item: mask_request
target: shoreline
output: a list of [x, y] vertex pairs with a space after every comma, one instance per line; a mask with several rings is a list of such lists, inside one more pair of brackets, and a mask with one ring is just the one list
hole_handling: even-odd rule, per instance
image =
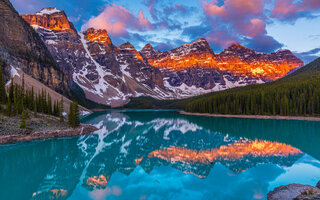
[[22, 134], [8, 135], [4, 135], [0, 136], [0, 145], [14, 143], [22, 142], [27, 141], [40, 140], [58, 138], [71, 137], [73, 136], [86, 135], [98, 130], [96, 127], [89, 124], [81, 124], [79, 128], [74, 129], [58, 130], [38, 131], [33, 132], [29, 134]]
[[310, 121], [320, 121], [320, 117], [312, 117], [294, 116], [277, 116], [259, 115], [238, 115], [222, 114], [218, 114], [200, 113], [193, 113], [182, 111], [178, 112], [183, 115], [197, 116], [214, 117], [234, 118], [238, 118], [253, 119], [270, 119], [287, 120], [291, 120]]

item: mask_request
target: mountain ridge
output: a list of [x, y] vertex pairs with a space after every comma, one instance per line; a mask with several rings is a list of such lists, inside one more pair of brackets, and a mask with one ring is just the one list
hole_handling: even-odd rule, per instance
[[[213, 51], [206, 40], [201, 38], [191, 43], [185, 44], [169, 51], [163, 51], [155, 50], [150, 43], [138, 52], [129, 41], [117, 47], [112, 42], [107, 30], [99, 30], [92, 28], [79, 33], [68, 29], [57, 28], [56, 23], [62, 27], [73, 27], [72, 23], [68, 21], [67, 16], [58, 9], [50, 8], [53, 14], [44, 9], [44, 14], [38, 14], [22, 15], [39, 34], [58, 64], [67, 75], [68, 80], [76, 82], [84, 91], [87, 98], [98, 103], [114, 106], [120, 106], [129, 102], [131, 97], [148, 96], [158, 99], [180, 99], [239, 86], [268, 82], [282, 77], [290, 71], [302, 66], [303, 62], [294, 56], [291, 52], [266, 54], [243, 47], [234, 49], [235, 45], [218, 54]], [[41, 26], [46, 19], [53, 19], [54, 26]], [[43, 16], [44, 20], [29, 20], [35, 17], [39, 18]], [[62, 16], [61, 22], [57, 22], [56, 15]]]
[[22, 19], [9, 1], [0, 1], [0, 19], [2, 28], [0, 30], [0, 58], [4, 63], [4, 69], [6, 81], [10, 80], [10, 73], [12, 66], [18, 67], [19, 68], [29, 75], [53, 89], [65, 95], [70, 94], [68, 89], [67, 82], [63, 74], [58, 67], [54, 59], [44, 43], [34, 29], [31, 28], [29, 24]]

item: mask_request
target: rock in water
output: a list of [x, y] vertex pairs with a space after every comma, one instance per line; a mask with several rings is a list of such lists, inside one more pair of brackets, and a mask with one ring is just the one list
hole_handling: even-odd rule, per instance
[[291, 200], [295, 199], [299, 200], [306, 199], [320, 199], [320, 189], [309, 185], [293, 184], [288, 184], [290, 185], [281, 186], [276, 188], [272, 191], [268, 193], [267, 198], [269, 200]]
[[319, 181], [316, 186], [316, 187], [320, 189], [320, 181]]

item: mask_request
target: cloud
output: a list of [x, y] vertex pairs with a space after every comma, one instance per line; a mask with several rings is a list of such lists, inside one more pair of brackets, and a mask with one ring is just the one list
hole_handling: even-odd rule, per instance
[[86, 30], [88, 28], [93, 27], [99, 29], [106, 29], [110, 35], [115, 36], [123, 36], [128, 35], [128, 30], [137, 30], [142, 31], [151, 28], [151, 24], [148, 20], [144, 15], [142, 10], [139, 11], [138, 17], [137, 17], [125, 8], [121, 6], [114, 4], [110, 5], [112, 6], [108, 6], [96, 17], [91, 18], [82, 28], [82, 30]]
[[220, 30], [222, 31], [216, 31], [210, 32], [205, 35], [205, 38], [209, 43], [214, 51], [220, 51], [224, 49], [233, 44], [238, 42], [238, 39], [234, 36], [232, 34], [228, 34], [228, 32], [226, 31]]
[[212, 29], [208, 26], [207, 25], [201, 24], [202, 25], [190, 26], [183, 29], [182, 35], [186, 35], [187, 36], [192, 40], [202, 37], [208, 32]]
[[320, 57], [320, 48], [316, 48], [305, 52], [293, 52], [297, 57], [304, 61], [305, 64], [307, 64]]
[[202, 2], [206, 24], [211, 27], [211, 31], [205, 34], [207, 40], [214, 46], [218, 45], [220, 47], [213, 47], [217, 49], [225, 48], [231, 44], [237, 42], [259, 51], [268, 52], [273, 51], [283, 46], [273, 38], [267, 34], [266, 26], [266, 22], [268, 22], [268, 18], [266, 15], [265, 0], [226, 0], [222, 3], [217, 0], [213, 0], [208, 2], [206, 1]]
[[282, 20], [293, 21], [299, 18], [300, 17], [314, 17], [312, 11], [319, 10], [320, 8], [320, 1], [318, 0], [304, 0], [296, 2], [297, 1], [291, 0], [277, 0], [273, 9], [271, 13], [271, 17], [276, 18]]
[[267, 35], [261, 35], [256, 37], [250, 38], [245, 38], [243, 42], [244, 42], [247, 47], [250, 48], [254, 49], [259, 52], [264, 52], [269, 53], [273, 52], [278, 49], [284, 46], [272, 37]]

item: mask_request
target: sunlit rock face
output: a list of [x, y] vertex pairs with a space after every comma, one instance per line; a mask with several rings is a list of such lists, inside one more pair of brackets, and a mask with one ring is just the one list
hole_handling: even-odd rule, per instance
[[83, 33], [84, 35], [86, 40], [93, 43], [98, 43], [103, 45], [106, 47], [108, 47], [107, 50], [109, 53], [115, 50], [116, 48], [118, 48], [113, 45], [111, 40], [106, 30], [90, 28]]
[[274, 53], [268, 54], [256, 52], [253, 50], [242, 46], [238, 44], [235, 44], [226, 49], [218, 55], [220, 61], [218, 64], [218, 68], [222, 70], [231, 71], [235, 74], [239, 74], [273, 81], [284, 76], [293, 70], [303, 66], [303, 62], [295, 56], [288, 50], [280, 50]]
[[62, 11], [58, 10], [57, 8], [51, 7], [49, 8], [45, 8], [43, 9], [39, 12], [34, 14], [28, 15], [21, 15], [21, 17], [31, 25], [35, 25], [40, 26], [47, 29], [58, 31], [71, 32], [75, 33], [77, 32], [74, 27], [72, 23], [68, 21], [66, 14]]
[[156, 67], [174, 70], [181, 70], [193, 67], [201, 67], [214, 68], [217, 63], [217, 59], [214, 53], [205, 39], [200, 39], [193, 43], [186, 44], [170, 51], [155, 51], [149, 43], [140, 51], [150, 65]]
[[48, 8], [34, 14], [22, 16], [39, 34], [70, 82], [74, 82], [82, 88], [87, 98], [98, 103], [110, 105], [115, 107], [123, 105], [129, 102], [131, 97], [148, 96], [158, 99], [180, 99], [241, 86], [264, 83], [278, 79], [293, 71], [303, 65], [302, 61], [297, 58], [288, 50], [282, 50], [271, 54], [259, 53], [237, 44], [231, 46], [219, 54], [214, 53], [205, 39], [199, 39], [195, 42], [183, 45], [170, 51], [157, 51], [148, 43], [141, 51], [137, 51], [133, 45], [127, 42], [118, 47], [113, 44], [106, 30], [90, 28], [80, 33], [75, 30], [71, 22], [69, 22], [64, 12], [54, 8]]
[[12, 67], [21, 69], [21, 70], [44, 84], [57, 91], [66, 94], [68, 93], [67, 89], [67, 83], [64, 78], [64, 74], [56, 68], [54, 59], [51, 55], [46, 46], [35, 31], [24, 21], [14, 9], [10, 1], [0, 1], [0, 22], [1, 26], [0, 33], [0, 58], [7, 63], [2, 65], [5, 75], [5, 82], [9, 81]]
[[252, 78], [257, 78], [270, 81], [275, 80], [284, 76], [292, 70], [303, 66], [303, 62], [295, 56], [288, 50], [280, 50], [272, 54], [260, 53], [237, 44], [232, 45], [219, 54], [215, 54], [211, 49], [205, 39], [200, 39], [193, 43], [187, 44], [172, 50], [163, 52], [155, 51], [150, 44], [146, 45], [141, 51], [142, 55], [144, 56], [148, 63], [155, 67], [174, 70], [182, 70], [192, 68], [211, 68], [223, 71], [227, 71], [239, 76], [248, 76]]

